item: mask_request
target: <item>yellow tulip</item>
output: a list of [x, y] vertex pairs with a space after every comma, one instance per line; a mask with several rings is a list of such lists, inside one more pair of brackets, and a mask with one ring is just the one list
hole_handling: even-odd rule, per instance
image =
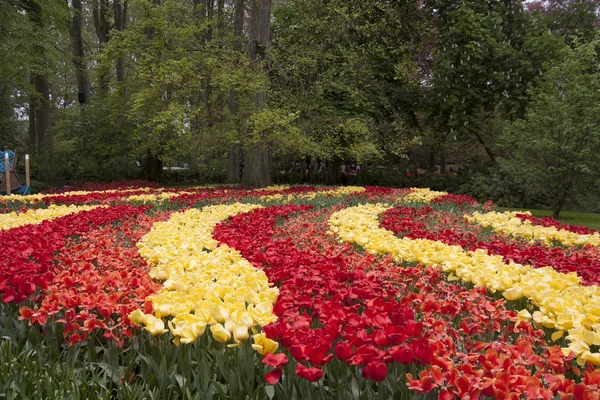
[[407, 202], [420, 202], [429, 203], [436, 198], [448, 194], [447, 192], [436, 191], [432, 191], [427, 188], [411, 188], [411, 192], [409, 194], [402, 198], [402, 201]]
[[252, 344], [252, 348], [258, 352], [259, 354], [264, 355], [268, 353], [275, 353], [278, 348], [278, 343], [270, 339], [268, 339], [264, 333], [254, 334], [253, 337], [254, 344]]
[[218, 323], [223, 323], [228, 319], [229, 315], [229, 314], [225, 308], [221, 306], [217, 306], [219, 307], [212, 307], [211, 310], [211, 314], [214, 320]]
[[211, 326], [210, 330], [215, 340], [221, 343], [227, 343], [231, 338], [231, 333], [227, 330], [219, 323], [218, 323]]
[[540, 225], [536, 225], [527, 220], [523, 221], [516, 216], [516, 214], [524, 214], [531, 215], [530, 212], [513, 211], [515, 212], [490, 212], [483, 214], [476, 212], [471, 216], [464, 216], [471, 223], [478, 224], [484, 227], [490, 227], [495, 231], [521, 238], [529, 239], [533, 242], [538, 241], [550, 245], [555, 241], [561, 242], [564, 246], [583, 246], [589, 244], [595, 246], [600, 246], [600, 234], [596, 233], [592, 234], [580, 234], [561, 229], [554, 227], [545, 227]]
[[128, 317], [130, 321], [137, 324], [141, 324], [144, 323], [146, 315], [140, 310], [135, 310], [134, 312], [130, 313]]
[[13, 228], [31, 224], [39, 224], [45, 221], [49, 221], [68, 215], [77, 213], [81, 211], [88, 211], [100, 207], [108, 207], [106, 206], [97, 206], [55, 205], [51, 205], [46, 209], [31, 209], [23, 213], [15, 212], [0, 214], [0, 230], [7, 230]]
[[144, 321], [145, 329], [149, 332], [154, 336], [160, 335], [166, 332], [165, 326], [162, 320], [151, 315], [147, 315]]
[[521, 288], [519, 287], [513, 287], [509, 289], [508, 289], [503, 292], [503, 296], [508, 300], [515, 300], [519, 299], [523, 297], [523, 292]]
[[[207, 324], [211, 324], [211, 331], [217, 341], [228, 342], [233, 336], [237, 343], [249, 339], [248, 329], [256, 330], [255, 326], [263, 326], [278, 319], [272, 311], [279, 292], [268, 280], [264, 272], [257, 269], [241, 256], [239, 252], [224, 245], [219, 246], [211, 234], [217, 224], [228, 217], [260, 207], [256, 205], [236, 203], [232, 205], [209, 206], [201, 210], [193, 209], [173, 214], [168, 221], [155, 223], [151, 231], [140, 240], [137, 245], [140, 253], [151, 266], [150, 277], [164, 281], [163, 289], [148, 298], [152, 303], [156, 318], [174, 316], [169, 325], [176, 344], [190, 342], [203, 334]], [[132, 318], [140, 317], [136, 312]]]
[[249, 330], [248, 326], [240, 324], [241, 325], [236, 325], [236, 326], [233, 333], [234, 339], [238, 342], [248, 340], [249, 336]]

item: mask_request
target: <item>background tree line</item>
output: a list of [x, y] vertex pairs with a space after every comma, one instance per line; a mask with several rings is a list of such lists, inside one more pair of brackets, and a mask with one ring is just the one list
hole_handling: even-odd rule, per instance
[[[362, 164], [361, 183], [424, 184], [464, 191], [511, 206], [552, 206], [557, 212], [570, 203], [594, 211], [600, 206], [592, 191], [599, 183], [600, 109], [598, 20], [599, 1], [559, 0], [528, 2], [513, 0], [73, 0], [0, 0], [0, 143], [34, 155], [36, 179], [44, 182], [142, 177], [160, 181], [164, 166], [185, 166], [185, 173], [206, 180], [265, 186], [286, 170], [288, 179], [307, 180], [318, 160], [327, 164], [326, 182], [339, 183], [341, 164], [352, 162]], [[423, 171], [437, 171], [443, 176], [415, 178]], [[450, 168], [461, 176], [445, 176]]]

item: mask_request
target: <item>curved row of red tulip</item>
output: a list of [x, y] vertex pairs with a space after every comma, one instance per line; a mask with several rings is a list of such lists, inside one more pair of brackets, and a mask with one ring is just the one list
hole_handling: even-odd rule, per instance
[[481, 235], [482, 228], [468, 223], [461, 215], [453, 213], [435, 210], [428, 206], [419, 209], [401, 206], [390, 209], [382, 215], [381, 226], [397, 234], [413, 239], [427, 239], [442, 242], [449, 245], [458, 245], [469, 251], [484, 249], [490, 254], [502, 256], [506, 261], [510, 261], [539, 268], [549, 266], [562, 273], [575, 272], [581, 279], [582, 284], [589, 285], [600, 284], [600, 249], [590, 246], [583, 249], [576, 247], [570, 248], [550, 247], [540, 243], [532, 243], [501, 234]]
[[52, 276], [55, 259], [55, 253], [63, 248], [68, 237], [84, 234], [101, 226], [121, 221], [130, 216], [142, 214], [150, 207], [117, 206], [110, 208], [98, 208], [88, 211], [83, 211], [65, 216], [51, 221], [44, 221], [39, 224], [26, 225], [8, 230], [0, 231], [0, 252], [2, 256], [0, 260], [0, 292], [1, 300], [5, 303], [18, 303], [30, 298], [39, 289], [47, 289], [52, 281]]
[[[96, 330], [102, 330], [105, 338], [114, 340], [122, 347], [125, 338], [132, 336], [132, 325], [127, 316], [136, 309], [142, 309], [151, 313], [152, 305], [145, 300], [161, 287], [160, 283], [154, 282], [148, 273], [150, 268], [140, 256], [135, 245], [151, 228], [154, 222], [165, 219], [167, 214], [157, 214], [151, 217], [141, 212], [148, 207], [129, 207], [138, 211], [112, 220], [120, 222], [117, 228], [111, 225], [105, 225], [75, 237], [68, 238], [54, 260], [55, 265], [44, 289], [35, 299], [35, 305], [31, 308], [24, 306], [20, 308], [21, 318], [44, 326], [50, 318], [64, 325], [64, 334], [71, 345], [86, 339], [87, 335]], [[115, 211], [123, 211], [123, 207], [115, 207]]]
[[516, 217], [523, 221], [529, 221], [534, 225], [538, 225], [546, 227], [553, 227], [559, 230], [564, 230], [580, 234], [593, 234], [597, 231], [584, 226], [575, 226], [567, 224], [563, 224], [550, 217], [535, 217], [530, 215], [524, 214], [516, 214]]
[[[420, 365], [421, 373], [417, 379], [408, 374], [407, 379], [410, 389], [422, 393], [437, 390], [441, 398], [492, 396], [499, 398], [551, 398], [556, 394], [584, 393], [591, 397], [600, 378], [600, 372], [588, 371], [579, 384], [565, 377], [564, 373], [580, 373], [557, 346], [549, 347], [545, 345], [542, 332], [525, 323], [515, 325], [516, 315], [505, 308], [503, 300], [493, 301], [480, 290], [470, 290], [446, 282], [437, 269], [402, 268], [389, 259], [355, 253], [350, 245], [337, 243], [327, 232], [326, 221], [333, 209], [310, 212], [304, 207], [286, 206], [260, 209], [234, 217], [216, 227], [214, 234], [216, 239], [238, 250], [258, 268], [263, 268], [270, 280], [279, 286], [281, 292], [273, 310], [279, 319], [263, 328], [268, 337], [279, 342], [296, 361], [296, 375], [314, 382], [324, 377], [323, 366], [335, 359], [360, 368], [363, 377], [376, 381], [384, 381], [391, 363]], [[274, 383], [282, 374], [278, 369], [288, 361], [285, 356], [268, 357], [262, 362], [276, 368], [267, 378]], [[302, 213], [299, 217], [290, 219], [283, 227], [275, 228], [277, 220], [288, 217], [294, 213]]]

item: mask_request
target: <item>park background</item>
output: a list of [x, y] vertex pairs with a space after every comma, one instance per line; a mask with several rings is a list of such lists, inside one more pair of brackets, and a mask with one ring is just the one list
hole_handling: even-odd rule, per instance
[[556, 218], [562, 210], [600, 212], [598, 195], [600, 158], [599, 2], [567, 0], [538, 1], [356, 0], [69, 0], [1, 0], [0, 9], [0, 145], [32, 156], [33, 192], [78, 182], [146, 179], [176, 184], [241, 183], [248, 187], [263, 187], [271, 184], [344, 184], [422, 187], [472, 195], [482, 201], [492, 200], [500, 206], [549, 209]]

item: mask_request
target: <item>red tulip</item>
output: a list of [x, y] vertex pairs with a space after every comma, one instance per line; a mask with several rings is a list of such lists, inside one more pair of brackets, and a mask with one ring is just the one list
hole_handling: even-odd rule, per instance
[[385, 380], [388, 371], [387, 367], [384, 363], [380, 362], [370, 362], [362, 371], [362, 376], [367, 379], [370, 379], [376, 382], [380, 382]]
[[265, 380], [268, 384], [273, 385], [274, 385], [278, 383], [282, 375], [282, 370], [279, 368], [276, 369], [266, 373], [265, 376]]
[[321, 379], [323, 375], [323, 371], [321, 369], [313, 367], [309, 368], [305, 367], [302, 363], [297, 363], [295, 371], [298, 376], [307, 380], [311, 382], [315, 382]]
[[403, 345], [397, 347], [390, 351], [390, 354], [394, 361], [404, 364], [410, 364], [415, 360], [415, 356], [412, 350], [407, 345]]
[[288, 359], [286, 355], [282, 353], [272, 354], [274, 353], [268, 353], [262, 358], [262, 363], [268, 366], [275, 367], [280, 367], [284, 366], [288, 363]]
[[352, 355], [352, 347], [348, 342], [344, 341], [337, 343], [335, 347], [335, 353], [337, 358], [342, 361], [348, 360]]

